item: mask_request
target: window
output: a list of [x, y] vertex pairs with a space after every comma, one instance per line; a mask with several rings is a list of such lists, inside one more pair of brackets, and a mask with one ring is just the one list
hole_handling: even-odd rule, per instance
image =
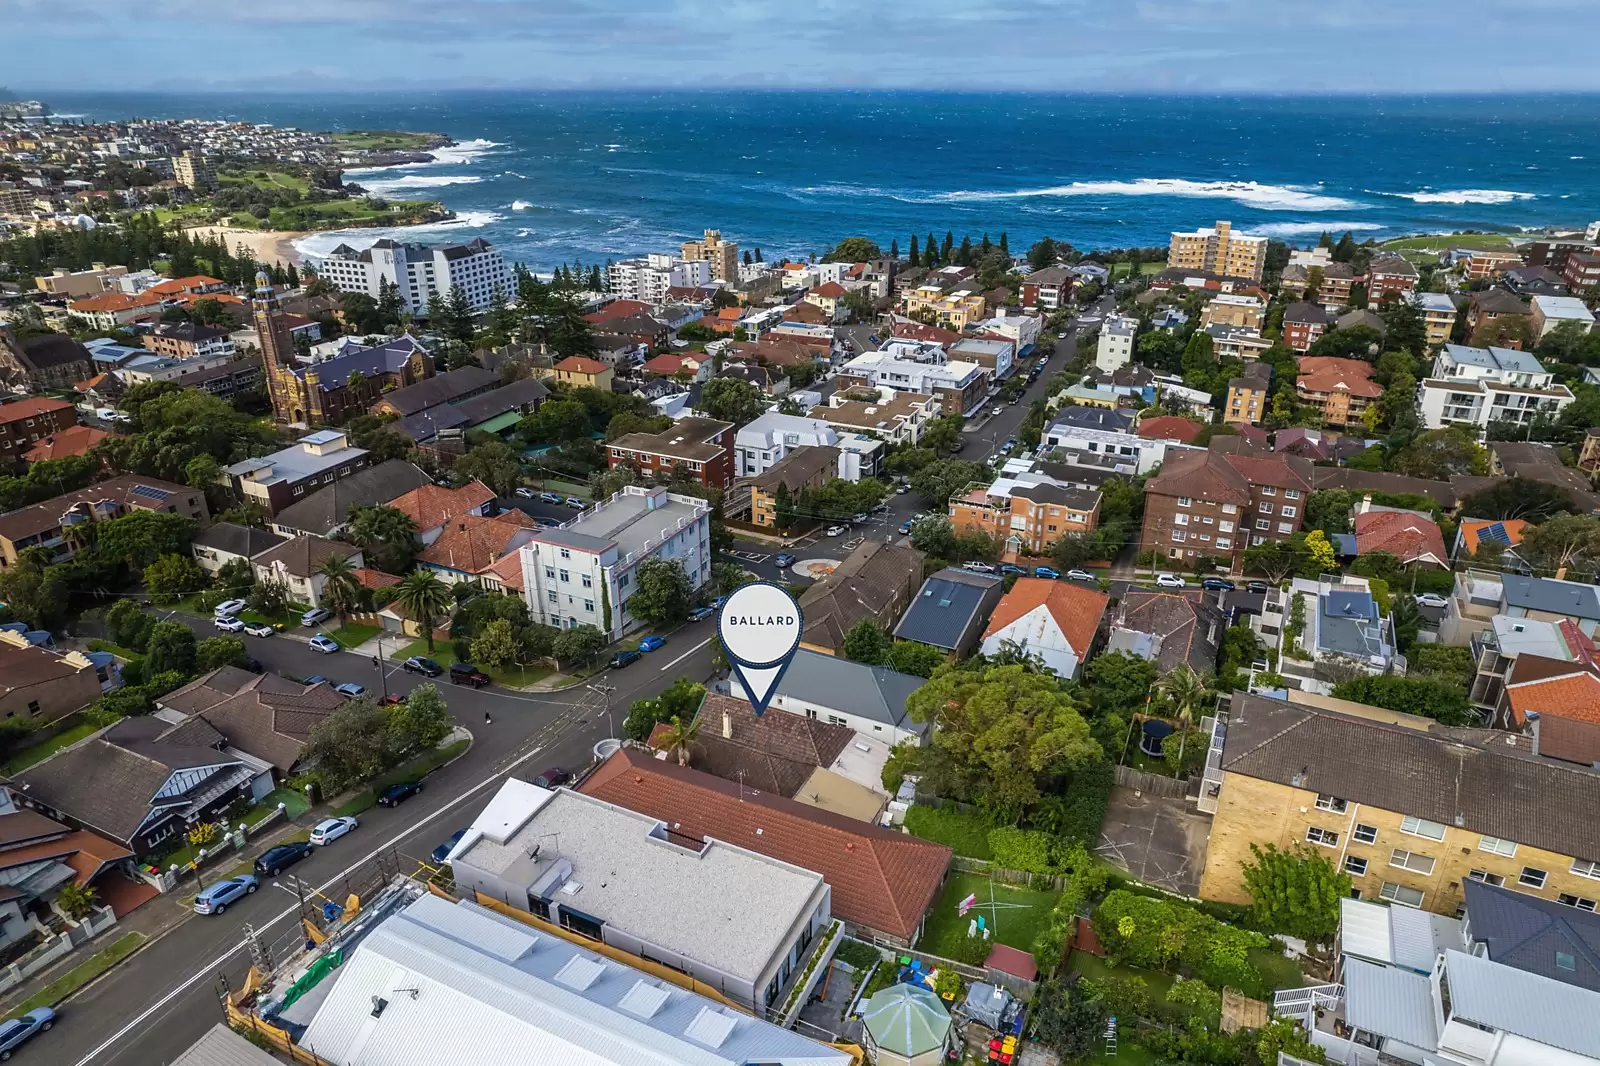
[[1530, 867], [1523, 867], [1518, 879], [1518, 884], [1536, 889], [1543, 889], [1548, 875], [1545, 871]]
[[1516, 842], [1485, 836], [1480, 839], [1479, 850], [1507, 857], [1511, 857], [1515, 855], [1517, 848]]
[[1337, 833], [1313, 826], [1307, 829], [1306, 841], [1328, 847], [1337, 847], [1339, 837]]
[[570, 550], [565, 548], [561, 548], [559, 552], [561, 558], [566, 559], [571, 559]]
[[1497, 874], [1493, 874], [1481, 869], [1474, 869], [1469, 872], [1468, 878], [1474, 880], [1499, 887], [1503, 886], [1504, 880], [1503, 876]]
[[1379, 894], [1380, 898], [1402, 905], [1415, 908], [1421, 908], [1424, 897], [1424, 893], [1419, 890], [1388, 882], [1383, 882]]
[[[1270, 531], [1271, 525], [1270, 521], [1266, 519], [1257, 519], [1255, 523], [1255, 529], [1259, 531]], [[1264, 538], [1256, 538], [1260, 540]]]
[[1402, 832], [1435, 840], [1444, 840], [1446, 827], [1439, 823], [1407, 816], [1403, 819], [1401, 825]]
[[559, 571], [559, 580], [562, 582], [569, 582], [570, 578], [570, 572], [564, 568]]
[[1184, 514], [1177, 514], [1174, 519], [1174, 524], [1180, 526], [1186, 526], [1189, 522], [1190, 515]]
[[1555, 965], [1559, 968], [1570, 971], [1575, 971], [1575, 957], [1570, 953], [1558, 951], [1555, 954]]
[[1270, 515], [1274, 513], [1274, 506], [1271, 504], [1263, 503], [1258, 506], [1258, 512], [1263, 515]]
[[1177, 506], [1184, 507], [1188, 507], [1192, 506], [1192, 501], [1191, 497], [1181, 496], [1177, 500]]
[[1220, 549], [1231, 549], [1231, 538], [1219, 537], [1216, 540], [1216, 547]]
[[559, 604], [559, 594], [553, 590], [548, 592], [548, 601], [552, 604]]
[[586, 612], [593, 613], [595, 609], [594, 600], [584, 600], [584, 608]]
[[1366, 876], [1368, 867], [1368, 859], [1347, 856], [1344, 861], [1344, 871], [1354, 877]]
[[[1575, 859], [1572, 864], [1571, 869], [1572, 873], [1591, 879], [1600, 880], [1600, 863], [1589, 860]], [[34, 710], [35, 705], [30, 704], [30, 710]]]
[[1358, 823], [1353, 827], [1352, 836], [1355, 841], [1368, 844], [1374, 843], [1377, 839], [1378, 831], [1376, 827], [1369, 825]]
[[1293, 523], [1287, 522], [1279, 522], [1277, 529], [1279, 533], [1286, 534], [1293, 532]]
[[1394, 849], [1391, 855], [1390, 865], [1396, 867], [1427, 875], [1432, 873], [1435, 863], [1434, 858], [1400, 849]]
[[1171, 535], [1172, 540], [1175, 542], [1181, 543], [1186, 540], [1186, 534], [1181, 531], [1174, 530]]
[[1297, 514], [1297, 508], [1289, 505], [1284, 505], [1280, 510], [1281, 516], [1285, 518], [1294, 518]]
[[1260, 493], [1264, 496], [1276, 496], [1276, 488], [1269, 485], [1260, 486]]
[[27, 708], [30, 715], [38, 715], [40, 712], [40, 705], [38, 701], [29, 701]]
[[584, 588], [591, 588], [593, 584], [592, 576], [588, 574], [581, 575], [581, 583]]
[[1290, 489], [1285, 491], [1286, 498], [1293, 500], [1298, 500], [1301, 496], [1300, 490]]
[[1558, 897], [1557, 902], [1563, 905], [1590, 912], [1595, 912], [1597, 903], [1592, 899], [1581, 897], [1566, 893], [1561, 893]]
[[1218, 527], [1220, 533], [1233, 533], [1235, 526], [1234, 522], [1224, 520], [1219, 522]]
[[547, 580], [555, 580], [556, 576], [556, 570], [552, 567], [545, 567], [545, 575]]
[[1344, 813], [1347, 808], [1347, 801], [1341, 798], [1329, 795], [1318, 794], [1315, 804], [1317, 809], [1336, 813]]
[[1221, 506], [1222, 513], [1231, 515], [1237, 513], [1237, 505], [1226, 503]]

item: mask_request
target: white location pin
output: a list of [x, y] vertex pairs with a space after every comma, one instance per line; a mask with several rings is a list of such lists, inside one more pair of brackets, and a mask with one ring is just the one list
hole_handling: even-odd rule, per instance
[[766, 709], [784, 672], [799, 646], [803, 626], [800, 607], [787, 590], [769, 581], [742, 585], [730, 595], [721, 610], [718, 621], [720, 637], [731, 666], [758, 716]]

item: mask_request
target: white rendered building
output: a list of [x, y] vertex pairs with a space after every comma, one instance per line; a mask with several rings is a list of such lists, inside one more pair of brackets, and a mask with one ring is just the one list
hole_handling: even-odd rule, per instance
[[362, 292], [378, 300], [382, 281], [398, 287], [406, 313], [422, 315], [433, 293], [448, 299], [454, 287], [463, 288], [472, 306], [479, 311], [490, 308], [496, 287], [509, 296], [514, 290], [514, 280], [500, 252], [480, 237], [465, 244], [429, 246], [401, 243], [385, 238], [360, 251], [342, 243], [317, 264], [317, 273], [343, 292]]

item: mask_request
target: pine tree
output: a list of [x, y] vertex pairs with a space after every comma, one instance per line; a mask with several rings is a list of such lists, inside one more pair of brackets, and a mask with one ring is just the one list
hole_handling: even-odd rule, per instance
[[982, 255], [987, 256], [992, 249], [992, 245], [988, 234], [986, 231], [982, 237], [980, 248]]
[[286, 283], [291, 287], [298, 288], [300, 285], [300, 280], [298, 272], [294, 263], [290, 261], [285, 268]]
[[443, 331], [448, 315], [445, 301], [438, 291], [434, 290], [429, 295], [426, 306], [426, 316], [430, 330]]
[[454, 339], [469, 345], [473, 342], [475, 331], [473, 321], [475, 310], [469, 299], [463, 286], [452, 284], [447, 304], [444, 332]]
[[889, 255], [891, 259], [897, 260], [899, 257], [898, 243], [897, 238], [891, 240], [891, 246]]
[[914, 268], [920, 265], [921, 260], [917, 235], [913, 234], [910, 239], [909, 252], [909, 262], [911, 267]]
[[757, 246], [754, 252], [754, 257], [756, 262], [759, 263], [764, 262], [761, 248]]
[[969, 236], [964, 235], [962, 239], [955, 262], [963, 266], [970, 266], [972, 261], [972, 244]]
[[743, 253], [743, 263], [746, 267], [752, 265], [752, 255], [750, 249], [746, 248]]
[[942, 263], [948, 264], [952, 262], [952, 256], [954, 248], [953, 232], [948, 229], [941, 246], [939, 258]]
[[600, 292], [604, 291], [604, 283], [599, 265], [596, 265], [591, 268], [589, 280], [589, 290], [595, 292]]
[[932, 231], [929, 231], [924, 248], [924, 266], [930, 269], [938, 265], [939, 260], [937, 239]]
[[998, 245], [1000, 252], [1008, 257], [1010, 256], [1008, 245], [1008, 237], [1006, 232], [1002, 231]]

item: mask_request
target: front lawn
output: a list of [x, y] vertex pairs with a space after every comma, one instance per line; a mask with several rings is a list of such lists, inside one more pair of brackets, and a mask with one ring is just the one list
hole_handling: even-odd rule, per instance
[[[503, 687], [519, 688], [529, 686], [549, 676], [553, 671], [542, 665], [514, 666], [508, 669], [498, 669], [479, 664], [474, 664], [482, 671]], [[403, 661], [414, 656], [429, 658], [447, 670], [457, 661], [452, 642], [436, 641], [434, 651], [428, 652], [425, 638], [420, 638], [402, 647], [392, 655], [391, 659]], [[448, 684], [448, 675], [434, 680]]]
[[324, 631], [343, 648], [347, 650], [357, 647], [378, 635], [381, 631], [380, 627], [370, 625], [351, 623], [347, 623], [342, 627], [336, 630]]
[[82, 723], [61, 732], [43, 742], [24, 749], [15, 754], [0, 770], [6, 776], [14, 775], [42, 761], [51, 755], [91, 735], [102, 727], [89, 723]]
[[1270, 987], [1276, 990], [1302, 987], [1307, 983], [1302, 969], [1297, 961], [1284, 955], [1275, 947], [1249, 949], [1248, 960], [1262, 975]]
[[334, 815], [357, 815], [375, 806], [377, 793], [397, 782], [420, 780], [428, 773], [457, 757], [469, 747], [471, 742], [463, 739], [435, 749], [377, 777], [368, 789], [358, 794], [349, 802], [333, 810]]
[[[924, 935], [917, 946], [928, 953], [958, 960], [968, 957], [962, 950], [967, 941], [969, 922], [981, 915], [991, 931], [991, 939], [1025, 951], [1032, 951], [1034, 940], [1046, 925], [1059, 894], [993, 882], [991, 908], [991, 881], [981, 874], [953, 872], [927, 918]], [[958, 915], [958, 904], [969, 895], [976, 895], [978, 902], [965, 916]]]

